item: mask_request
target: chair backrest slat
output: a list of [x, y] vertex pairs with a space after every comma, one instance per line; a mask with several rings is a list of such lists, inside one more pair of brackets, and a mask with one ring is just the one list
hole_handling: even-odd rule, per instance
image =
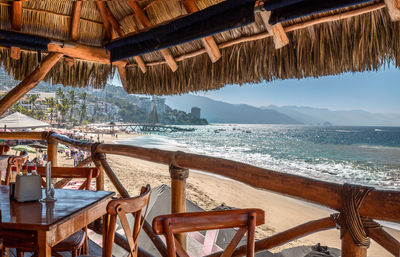
[[[122, 226], [129, 245], [130, 250], [129, 257], [136, 257], [138, 253], [137, 252], [138, 246], [137, 244], [140, 230], [143, 223], [141, 214], [143, 209], [147, 207], [150, 197], [150, 185], [145, 186], [147, 187], [142, 187], [141, 193], [139, 196], [125, 199], [119, 199], [110, 201], [107, 206], [107, 230], [105, 247], [104, 252], [106, 257], [112, 257], [112, 249], [115, 236], [115, 231], [117, 216], [119, 217]], [[133, 215], [135, 218], [135, 220], [132, 231], [130, 228], [128, 220], [126, 216], [128, 213]]]
[[226, 211], [195, 212], [193, 213], [180, 213], [168, 215], [164, 215], [156, 217], [153, 221], [153, 229], [156, 234], [163, 234], [162, 220], [168, 218], [170, 219], [172, 224], [174, 224], [173, 229], [173, 233], [180, 233], [205, 230], [247, 226], [248, 224], [248, 213], [255, 212], [257, 217], [256, 219], [257, 223], [256, 226], [264, 224], [264, 212], [259, 209], [240, 209], [236, 210], [229, 210], [230, 215], [228, 216], [226, 215]]
[[[98, 177], [99, 173], [98, 169], [93, 167], [84, 168], [78, 167], [52, 167], [51, 172], [52, 179], [53, 178], [71, 179], [78, 178], [84, 178], [85, 180], [82, 185], [77, 189], [81, 190], [90, 190], [90, 187], [92, 178], [94, 178]], [[38, 173], [43, 179], [46, 175], [46, 168], [44, 167], [38, 167], [37, 170]], [[42, 179], [42, 183], [43, 185], [43, 181]]]
[[260, 209], [239, 209], [237, 210], [231, 210], [187, 213], [181, 213], [159, 216], [153, 219], [153, 231], [160, 236], [162, 234], [166, 237], [167, 247], [169, 257], [176, 257], [176, 252], [180, 257], [189, 256], [186, 252], [182, 254], [183, 248], [175, 239], [174, 234], [179, 233], [217, 229], [232, 228], [239, 228], [238, 232], [235, 235], [222, 255], [222, 257], [230, 257], [247, 231], [247, 257], [254, 257], [255, 245], [255, 227], [264, 224], [264, 211]]

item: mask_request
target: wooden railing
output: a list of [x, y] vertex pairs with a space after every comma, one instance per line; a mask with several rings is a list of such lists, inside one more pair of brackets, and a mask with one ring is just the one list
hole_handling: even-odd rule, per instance
[[[122, 197], [129, 197], [129, 194], [113, 171], [106, 159], [106, 154], [113, 154], [126, 156], [169, 165], [170, 169], [172, 195], [171, 208], [172, 212], [185, 212], [185, 187], [188, 169], [200, 170], [209, 173], [223, 176], [246, 184], [256, 188], [269, 190], [321, 205], [336, 210], [340, 214], [306, 223], [267, 238], [256, 242], [256, 251], [263, 251], [315, 232], [334, 228], [338, 222], [343, 230], [342, 245], [342, 257], [365, 257], [367, 247], [358, 241], [355, 234], [362, 233], [367, 238], [371, 238], [395, 256], [400, 256], [400, 243], [371, 219], [385, 220], [400, 223], [400, 191], [388, 190], [379, 190], [359, 186], [333, 183], [269, 170], [238, 162], [217, 158], [181, 152], [166, 151], [126, 145], [88, 143], [74, 140], [52, 132], [0, 132], [0, 139], [21, 139], [46, 140], [48, 144], [48, 160], [57, 166], [57, 144], [60, 143], [92, 153], [92, 159], [85, 159], [81, 165], [86, 165], [92, 161], [102, 172], [97, 180], [98, 190], [104, 190], [104, 179], [103, 170]], [[144, 229], [160, 252], [162, 256], [166, 256], [165, 246], [158, 237], [153, 234], [150, 224], [146, 223]], [[233, 256], [243, 256], [246, 252], [244, 247], [238, 247]], [[219, 252], [210, 256], [220, 256]], [[141, 254], [148, 256], [147, 252]], [[181, 236], [180, 241], [185, 239]], [[354, 222], [359, 224], [349, 224]], [[355, 231], [358, 226], [359, 231]], [[361, 199], [357, 198], [362, 195]]]

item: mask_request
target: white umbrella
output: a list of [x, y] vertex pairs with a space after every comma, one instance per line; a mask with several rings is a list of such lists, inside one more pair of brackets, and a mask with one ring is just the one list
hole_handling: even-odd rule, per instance
[[2, 128], [5, 126], [10, 129], [24, 129], [31, 128], [48, 127], [51, 125], [49, 124], [35, 119], [25, 115], [18, 112], [16, 112], [12, 114], [1, 119], [0, 120], [0, 128]]

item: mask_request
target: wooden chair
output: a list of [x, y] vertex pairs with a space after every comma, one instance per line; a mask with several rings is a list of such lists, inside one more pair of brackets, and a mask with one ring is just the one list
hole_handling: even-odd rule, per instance
[[247, 232], [247, 257], [254, 257], [255, 245], [255, 227], [264, 224], [264, 211], [260, 209], [238, 209], [236, 210], [231, 210], [189, 213], [181, 213], [159, 216], [153, 219], [153, 229], [156, 235], [164, 235], [166, 238], [168, 254], [169, 257], [176, 257], [176, 253], [178, 253], [179, 257], [189, 257], [189, 255], [174, 237], [174, 234], [179, 233], [217, 229], [232, 228], [238, 227], [239, 229], [225, 250], [223, 254], [224, 257], [230, 257], [246, 232]]
[[28, 154], [25, 152], [21, 152], [20, 156], [13, 156], [8, 159], [8, 164], [7, 166], [5, 179], [4, 183], [5, 185], [9, 185], [11, 177], [12, 169], [12, 167], [16, 167], [18, 171], [22, 169], [21, 168], [26, 162], [28, 158]]
[[[147, 212], [147, 207], [150, 197], [150, 193], [151, 189], [149, 184], [145, 187], [142, 187], [141, 192], [139, 196], [125, 199], [119, 199], [110, 201], [107, 207], [107, 217], [105, 223], [106, 229], [105, 242], [105, 246], [103, 250], [103, 257], [112, 257], [112, 250], [115, 234], [117, 215], [119, 218], [122, 226], [127, 240], [129, 245], [130, 250], [129, 257], [137, 257], [138, 253], [138, 237], [142, 226], [144, 221], [142, 218], [142, 210], [146, 207]], [[133, 228], [131, 231], [126, 214], [128, 213], [132, 214], [135, 218]]]
[[[87, 228], [85, 227], [61, 242], [52, 248], [52, 256], [63, 257], [58, 252], [72, 251], [72, 257], [74, 257], [80, 254], [88, 254], [88, 245]], [[78, 189], [90, 190], [91, 180], [99, 175], [99, 171], [95, 168], [59, 167], [52, 167], [51, 174], [53, 179], [54, 178], [86, 179]], [[17, 256], [23, 256], [24, 252], [36, 252], [37, 248], [36, 244], [31, 242], [36, 242], [36, 235], [26, 235], [18, 234], [18, 231], [7, 231], [7, 239], [5, 243], [5, 247], [17, 249]], [[43, 179], [45, 176], [45, 167], [38, 167], [37, 171], [40, 176], [42, 176], [42, 184], [45, 183]]]
[[0, 145], [0, 155], [3, 155], [10, 150], [10, 147], [7, 145]]

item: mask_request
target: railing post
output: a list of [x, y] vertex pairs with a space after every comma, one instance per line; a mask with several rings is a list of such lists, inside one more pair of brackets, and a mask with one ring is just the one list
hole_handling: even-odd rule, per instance
[[48, 145], [47, 150], [47, 160], [50, 161], [51, 161], [51, 167], [57, 167], [57, 151], [58, 146], [57, 142], [48, 139], [47, 141]]
[[346, 231], [343, 236], [341, 240], [341, 256], [344, 257], [366, 257], [367, 255], [367, 247], [363, 246], [358, 246], [360, 245], [355, 244], [353, 239], [348, 231]]
[[[175, 167], [171, 165], [169, 169], [170, 173], [171, 181], [171, 213], [179, 213], [186, 212], [186, 180], [189, 175], [189, 170], [181, 168]], [[182, 233], [183, 234], [175, 234], [178, 241], [182, 246], [182, 247], [186, 249], [186, 234]]]
[[[105, 158], [104, 154], [97, 153], [96, 152], [92, 158], [94, 163], [96, 167], [99, 171], [99, 174], [97, 178], [96, 179], [96, 189], [97, 191], [104, 190], [104, 170], [99, 160], [101, 158]], [[104, 156], [99, 156], [102, 155]]]

